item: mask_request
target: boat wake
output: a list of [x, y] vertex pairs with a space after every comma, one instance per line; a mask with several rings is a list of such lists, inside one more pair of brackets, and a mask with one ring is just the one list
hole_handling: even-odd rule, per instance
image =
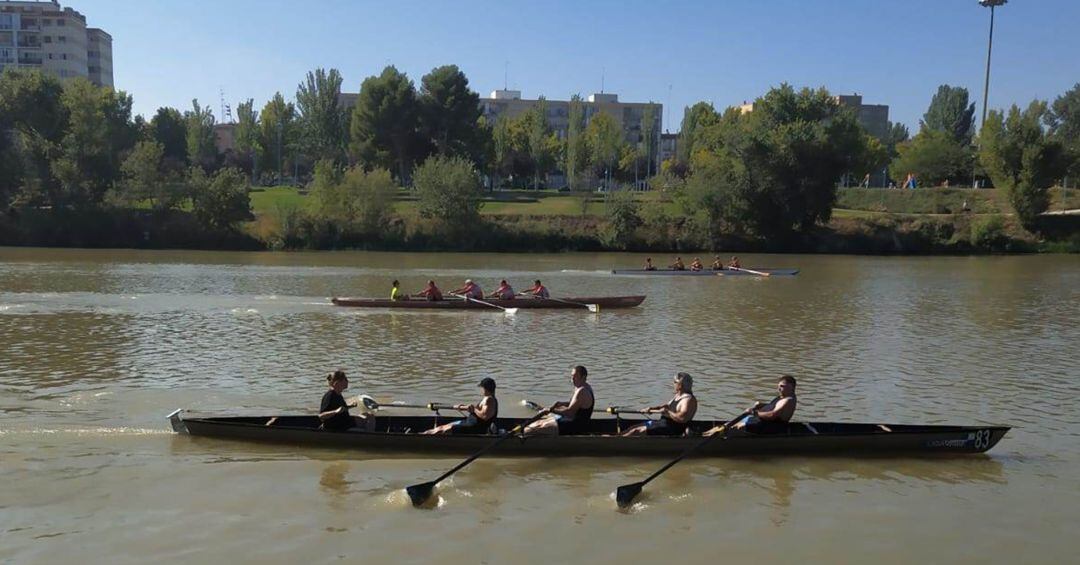
[[0, 429], [0, 437], [8, 437], [24, 435], [29, 436], [47, 436], [70, 435], [82, 437], [104, 437], [127, 436], [169, 435], [173, 432], [166, 429], [160, 428], [107, 427], [99, 427], [95, 428], [40, 428], [18, 429]]

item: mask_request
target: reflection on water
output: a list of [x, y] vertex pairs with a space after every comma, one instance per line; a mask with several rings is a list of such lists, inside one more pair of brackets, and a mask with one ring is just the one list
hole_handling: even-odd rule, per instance
[[[274, 562], [326, 561], [340, 556], [442, 558], [474, 560], [478, 527], [506, 534], [488, 538], [492, 560], [561, 560], [567, 547], [595, 561], [668, 559], [670, 543], [702, 557], [723, 546], [727, 558], [801, 558], [825, 562], [877, 559], [885, 553], [902, 562], [1017, 558], [1024, 544], [1036, 543], [1048, 558], [1072, 556], [1068, 532], [1080, 528], [1080, 493], [1073, 478], [1080, 474], [1077, 345], [1080, 333], [1080, 258], [1070, 256], [967, 258], [743, 257], [744, 264], [801, 267], [796, 278], [612, 277], [608, 269], [639, 264], [643, 257], [613, 254], [526, 255], [347, 253], [218, 253], [0, 249], [0, 482], [20, 485], [0, 495], [0, 561], [58, 562], [72, 557], [137, 562], [152, 554], [167, 560], [218, 560], [237, 556]], [[323, 392], [325, 371], [341, 367], [351, 374], [349, 395], [367, 393], [382, 401], [471, 402], [482, 376], [496, 377], [505, 415], [528, 415], [517, 403], [524, 397], [545, 404], [568, 397], [567, 368], [586, 364], [600, 406], [654, 404], [670, 397], [670, 374], [683, 369], [694, 375], [701, 415], [725, 420], [755, 399], [770, 398], [777, 373], [798, 375], [801, 419], [820, 420], [1014, 425], [1014, 430], [987, 456], [942, 460], [810, 458], [687, 460], [648, 485], [632, 513], [617, 514], [610, 494], [617, 485], [643, 479], [663, 461], [620, 458], [482, 458], [441, 485], [435, 509], [417, 513], [400, 489], [436, 477], [461, 459], [252, 444], [172, 435], [162, 417], [175, 408], [252, 414], [313, 412]], [[643, 307], [594, 315], [576, 311], [410, 312], [335, 308], [326, 297], [338, 295], [383, 296], [394, 277], [413, 290], [434, 276], [444, 287], [467, 277], [488, 285], [505, 276], [519, 286], [539, 276], [556, 295], [647, 294]], [[429, 532], [431, 544], [416, 544], [417, 531]], [[863, 545], [833, 543], [841, 537], [865, 540]], [[168, 536], [155, 535], [159, 524], [172, 524]], [[531, 540], [528, 554], [514, 540]]]

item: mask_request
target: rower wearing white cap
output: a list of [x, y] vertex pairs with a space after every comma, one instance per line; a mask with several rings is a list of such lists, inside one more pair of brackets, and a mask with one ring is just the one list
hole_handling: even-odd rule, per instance
[[461, 295], [474, 299], [484, 299], [484, 294], [481, 288], [478, 284], [474, 283], [472, 279], [466, 279], [463, 287], [455, 290], [450, 294]]

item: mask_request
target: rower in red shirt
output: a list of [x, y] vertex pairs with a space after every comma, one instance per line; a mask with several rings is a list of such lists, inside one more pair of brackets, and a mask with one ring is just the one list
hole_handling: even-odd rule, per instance
[[472, 281], [472, 279], [466, 279], [464, 286], [451, 292], [454, 295], [460, 295], [474, 299], [483, 299], [484, 294], [480, 286]]
[[548, 290], [544, 287], [539, 279], [534, 281], [534, 287], [530, 288], [518, 294], [523, 295], [529, 294], [535, 298], [551, 298]]
[[490, 299], [511, 300], [516, 296], [510, 284], [505, 279], [500, 281], [500, 286], [487, 297]]
[[414, 296], [423, 297], [430, 301], [443, 301], [443, 296], [441, 290], [438, 288], [433, 280], [429, 280], [426, 287]]

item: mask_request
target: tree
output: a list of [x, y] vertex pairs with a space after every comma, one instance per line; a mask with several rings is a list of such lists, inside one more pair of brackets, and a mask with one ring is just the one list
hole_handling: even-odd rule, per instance
[[645, 176], [650, 177], [653, 173], [653, 165], [659, 145], [659, 141], [658, 130], [656, 121], [658, 116], [656, 107], [651, 103], [644, 108], [642, 115], [641, 138], [641, 144], [646, 166]]
[[253, 166], [257, 160], [257, 154], [263, 150], [259, 144], [258, 113], [253, 106], [253, 99], [249, 99], [237, 105], [237, 123], [235, 133], [235, 148], [238, 153], [246, 157]]
[[1055, 99], [1046, 117], [1046, 122], [1050, 127], [1051, 135], [1063, 145], [1069, 153], [1069, 174], [1080, 177], [1080, 83], [1077, 83], [1072, 89]]
[[61, 100], [63, 87], [59, 80], [36, 71], [21, 70], [8, 66], [0, 76], [0, 204], [5, 204], [13, 197], [19, 195], [21, 200], [28, 203], [46, 203], [48, 193], [55, 182], [51, 175], [49, 156], [63, 135], [68, 120], [67, 111]]
[[584, 105], [580, 96], [576, 94], [571, 97], [569, 105], [568, 133], [566, 143], [565, 168], [571, 189], [580, 191], [581, 176], [589, 164], [588, 142], [585, 133], [585, 124]]
[[299, 142], [300, 133], [294, 105], [286, 101], [279, 91], [265, 104], [259, 116], [258, 145], [263, 148], [258, 168], [263, 171], [275, 171], [280, 179], [295, 161], [296, 148]]
[[350, 221], [356, 222], [362, 231], [369, 233], [376, 233], [384, 229], [393, 209], [394, 197], [397, 191], [397, 186], [388, 170], [384, 169], [375, 169], [371, 171], [365, 171], [360, 167], [352, 167], [345, 173], [342, 183], [343, 200], [351, 213]]
[[333, 221], [346, 222], [351, 221], [353, 213], [344, 200], [341, 188], [342, 174], [332, 159], [319, 159], [314, 166], [313, 178], [309, 186], [310, 194], [315, 206], [316, 213], [319, 217]]
[[1006, 118], [1001, 111], [991, 110], [982, 128], [979, 140], [979, 158], [997, 187], [1004, 190], [1021, 223], [1026, 229], [1035, 231], [1038, 218], [1049, 206], [1048, 188], [1065, 166], [1065, 150], [1062, 144], [1042, 127], [1048, 110], [1046, 102], [1035, 100], [1022, 112], [1014, 103], [1009, 110]]
[[946, 85], [940, 85], [920, 123], [920, 130], [940, 131], [949, 134], [954, 141], [965, 147], [971, 144], [974, 131], [974, 119], [975, 105], [972, 101], [969, 105], [969, 95], [966, 88]]
[[133, 206], [144, 200], [149, 200], [152, 210], [160, 212], [170, 210], [179, 207], [187, 195], [175, 182], [171, 182], [163, 145], [156, 141], [150, 140], [137, 143], [122, 164], [123, 181], [120, 185], [123, 204]]
[[214, 129], [215, 119], [209, 106], [201, 107], [197, 99], [192, 100], [192, 110], [185, 113], [187, 155], [189, 163], [200, 167], [207, 171], [211, 170], [216, 166], [218, 156]]
[[908, 173], [915, 174], [921, 184], [927, 186], [937, 186], [948, 180], [953, 181], [970, 177], [972, 170], [972, 154], [970, 150], [960, 145], [948, 132], [927, 129], [922, 131], [911, 140], [900, 144], [897, 149], [898, 155], [892, 162], [890, 166], [891, 177], [895, 179], [904, 179]]
[[632, 191], [610, 191], [605, 197], [605, 210], [610, 229], [609, 237], [614, 244], [620, 247], [625, 247], [632, 237], [635, 230], [643, 224], [641, 217], [641, 205], [635, 200]]
[[907, 126], [901, 123], [888, 122], [888, 126], [884, 137], [881, 141], [890, 159], [894, 158], [898, 155], [897, 146], [906, 141], [911, 137]]
[[478, 173], [471, 162], [461, 157], [453, 157], [431, 156], [416, 168], [412, 176], [419, 199], [419, 208], [421, 216], [428, 218], [436, 218], [452, 229], [464, 230], [474, 225], [479, 219], [479, 212], [482, 205], [481, 196], [481, 185]]
[[446, 65], [435, 68], [421, 79], [421, 88], [418, 102], [420, 110], [420, 128], [436, 154], [444, 156], [458, 155], [468, 157], [476, 162], [480, 161], [479, 122], [482, 114], [478, 94], [469, 89], [469, 81], [456, 65]]
[[406, 183], [409, 171], [415, 161], [417, 148], [420, 144], [419, 119], [420, 110], [413, 83], [393, 66], [387, 66], [379, 76], [369, 77], [363, 81], [352, 117], [351, 126], [351, 147], [353, 155], [367, 168], [381, 167], [397, 171], [399, 182]]
[[711, 103], [699, 102], [690, 107], [685, 109], [676, 149], [678, 160], [684, 163], [689, 163], [695, 149], [699, 131], [717, 123], [720, 119], [720, 115], [716, 112]]
[[235, 224], [252, 219], [247, 179], [242, 172], [234, 168], [221, 168], [211, 178], [199, 167], [192, 167], [189, 181], [192, 194], [193, 215], [205, 226], [216, 229], [235, 229]]
[[526, 148], [533, 165], [533, 188], [538, 189], [542, 181], [552, 169], [555, 163], [555, 152], [551, 150], [557, 145], [557, 140], [552, 140], [552, 132], [547, 120], [548, 107], [545, 98], [541, 96], [537, 103], [530, 108], [521, 118], [526, 136]]
[[613, 117], [603, 111], [592, 117], [587, 126], [585, 134], [588, 141], [589, 153], [593, 167], [608, 180], [620, 156], [623, 143], [623, 132]]
[[180, 111], [170, 107], [160, 107], [150, 122], [151, 137], [163, 147], [163, 156], [166, 162], [177, 170], [184, 168], [188, 164], [187, 151], [187, 123]]
[[342, 78], [338, 69], [327, 70], [320, 68], [307, 73], [305, 82], [299, 84], [296, 96], [296, 107], [299, 112], [304, 151], [313, 160], [331, 159], [337, 162], [342, 160], [346, 141], [345, 120], [344, 110], [339, 106]]

